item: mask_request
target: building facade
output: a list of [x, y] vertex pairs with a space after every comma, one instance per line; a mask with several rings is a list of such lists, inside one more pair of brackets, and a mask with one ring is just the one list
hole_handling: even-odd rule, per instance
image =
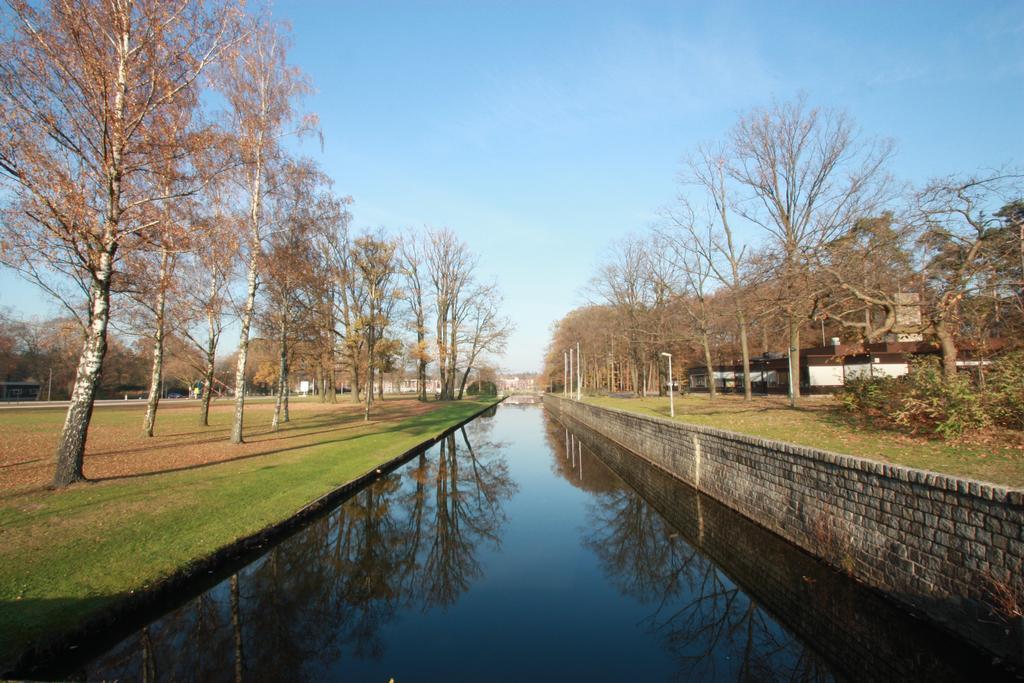
[[[842, 388], [848, 379], [864, 377], [897, 377], [908, 374], [911, 360], [916, 357], [942, 355], [936, 344], [920, 341], [892, 341], [873, 343], [839, 343], [838, 339], [833, 339], [833, 345], [803, 349], [799, 353], [799, 382], [802, 393], [830, 393]], [[750, 359], [752, 391], [757, 394], [788, 394], [788, 353], [768, 353]], [[712, 367], [716, 390], [724, 393], [743, 391], [743, 369], [741, 361]], [[709, 381], [707, 368], [702, 365], [687, 368], [687, 385], [689, 390], [697, 392], [708, 391]], [[963, 370], [967, 371], [990, 362], [972, 348], [960, 349], [957, 365]], [[988, 342], [987, 351], [998, 351], [1004, 344], [1002, 340], [994, 339]]]

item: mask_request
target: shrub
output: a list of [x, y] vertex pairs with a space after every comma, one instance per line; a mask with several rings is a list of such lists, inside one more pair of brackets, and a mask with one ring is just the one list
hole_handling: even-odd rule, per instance
[[838, 399], [844, 407], [867, 421], [882, 427], [904, 429], [914, 433], [935, 434], [947, 439], [954, 439], [966, 432], [984, 427], [990, 422], [979, 394], [975, 389], [969, 376], [961, 374], [947, 380], [942, 374], [938, 358], [927, 357], [912, 360], [908, 374], [899, 378], [857, 378], [848, 380]]
[[934, 433], [948, 439], [957, 438], [965, 432], [982, 428], [989, 423], [980, 395], [976, 392], [971, 379], [968, 375], [959, 372], [952, 378], [944, 378], [938, 359], [931, 357], [912, 359], [909, 372], [904, 379], [908, 386], [908, 391], [892, 415], [896, 424], [909, 428], [912, 433]]
[[993, 363], [988, 375], [986, 386], [986, 409], [996, 423], [1009, 428], [1024, 429], [1024, 349], [1006, 354]]
[[470, 384], [466, 389], [466, 394], [470, 396], [495, 396], [497, 393], [497, 387], [495, 383], [485, 380], [483, 381], [476, 381]]
[[892, 413], [895, 404], [897, 406], [904, 391], [903, 383], [897, 379], [886, 377], [873, 378], [867, 377], [856, 377], [847, 379], [843, 389], [837, 396], [840, 402], [846, 410], [856, 414], [866, 422], [887, 421]]

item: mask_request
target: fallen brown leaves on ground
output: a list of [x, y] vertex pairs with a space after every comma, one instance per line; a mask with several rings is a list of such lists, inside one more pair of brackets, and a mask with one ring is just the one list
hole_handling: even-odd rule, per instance
[[[364, 425], [361, 406], [347, 400], [338, 403], [296, 402], [291, 405], [291, 422], [284, 424], [279, 432], [270, 431], [273, 403], [247, 403], [245, 415], [245, 443], [238, 445], [229, 443], [234, 404], [227, 401], [216, 402], [211, 406], [209, 427], [198, 425], [198, 401], [185, 401], [162, 404], [158, 415], [156, 436], [149, 438], [142, 436], [143, 406], [97, 406], [88, 437], [84, 468], [86, 478], [96, 481], [193, 468], [216, 463], [261, 456], [328, 440], [334, 435]], [[0, 496], [45, 487], [53, 477], [54, 455], [64, 415], [63, 409], [3, 410], [0, 414]], [[397, 421], [430, 411], [436, 404], [419, 402], [413, 399], [389, 399], [375, 404], [371, 422]]]

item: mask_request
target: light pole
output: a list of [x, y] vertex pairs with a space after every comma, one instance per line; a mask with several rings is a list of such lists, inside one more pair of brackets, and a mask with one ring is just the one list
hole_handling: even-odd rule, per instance
[[573, 350], [571, 346], [568, 350], [569, 370], [569, 379], [570, 385], [569, 392], [569, 396], [572, 397], [573, 389], [572, 391], [571, 383], [573, 379]]
[[672, 355], [667, 352], [661, 352], [660, 355], [668, 358], [668, 381], [669, 387], [670, 409], [670, 416], [674, 418], [674, 399], [673, 388], [672, 365]]
[[563, 397], [567, 396], [568, 388], [567, 390], [568, 376], [568, 352], [564, 350], [563, 355]]
[[581, 367], [580, 344], [578, 341], [576, 346], [577, 376], [577, 383], [576, 381], [577, 393], [576, 398], [578, 401], [581, 400]]

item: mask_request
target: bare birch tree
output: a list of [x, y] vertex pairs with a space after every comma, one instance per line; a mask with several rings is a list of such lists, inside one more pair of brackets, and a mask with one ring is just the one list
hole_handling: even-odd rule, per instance
[[238, 257], [238, 238], [236, 226], [230, 218], [215, 214], [208, 222], [209, 228], [205, 238], [186, 255], [182, 275], [191, 285], [182, 289], [181, 298], [171, 310], [176, 329], [200, 352], [201, 366], [197, 369], [202, 379], [202, 394], [198, 421], [201, 426], [208, 426], [210, 405], [215, 388], [216, 357], [229, 303], [228, 285], [236, 268]]
[[[135, 291], [133, 298], [142, 309], [147, 311], [150, 324], [149, 334], [152, 342], [152, 360], [143, 435], [153, 437], [163, 383], [166, 327], [169, 299], [178, 295], [175, 276], [181, 254], [204, 240], [206, 228], [196, 223], [196, 205], [194, 197], [183, 197], [173, 202], [162, 202], [156, 209], [156, 224], [139, 236], [143, 244], [134, 252], [142, 256], [138, 275], [130, 274], [130, 279], [149, 284], [143, 287], [130, 286], [128, 291]], [[196, 169], [187, 169], [186, 159], [175, 158], [156, 165], [153, 181], [165, 196], [185, 193], [176, 192], [176, 187], [194, 185], [199, 176], [211, 176], [216, 173], [208, 164], [198, 163]], [[181, 120], [172, 129], [192, 138], [191, 145], [182, 140], [178, 147], [195, 149], [198, 158], [211, 143], [214, 136], [197, 131], [189, 136], [189, 121]]]
[[311, 131], [316, 124], [315, 117], [307, 116], [299, 119], [295, 108], [298, 100], [311, 91], [308, 80], [298, 69], [286, 63], [289, 41], [284, 29], [264, 14], [251, 19], [247, 28], [247, 37], [221, 66], [217, 80], [220, 91], [228, 102], [228, 129], [231, 133], [239, 168], [238, 180], [245, 203], [247, 221], [245, 295], [240, 313], [240, 330], [235, 377], [235, 413], [231, 437], [231, 443], [242, 443], [245, 391], [245, 375], [250, 333], [256, 302], [263, 252], [269, 229], [265, 212], [273, 174], [279, 170], [287, 155], [281, 146], [282, 138]]
[[[282, 422], [289, 422], [289, 388], [290, 366], [293, 354], [292, 344], [298, 341], [299, 330], [314, 329], [319, 314], [333, 307], [332, 290], [323, 286], [331, 280], [321, 270], [327, 265], [320, 263], [317, 236], [325, 229], [332, 229], [335, 217], [336, 203], [330, 193], [330, 180], [310, 159], [303, 159], [288, 164], [282, 176], [281, 189], [272, 205], [277, 227], [270, 239], [271, 250], [267, 266], [268, 313], [266, 317], [278, 344], [278, 366], [275, 407], [271, 425], [276, 432]], [[329, 334], [331, 346], [333, 350], [333, 334]]]

